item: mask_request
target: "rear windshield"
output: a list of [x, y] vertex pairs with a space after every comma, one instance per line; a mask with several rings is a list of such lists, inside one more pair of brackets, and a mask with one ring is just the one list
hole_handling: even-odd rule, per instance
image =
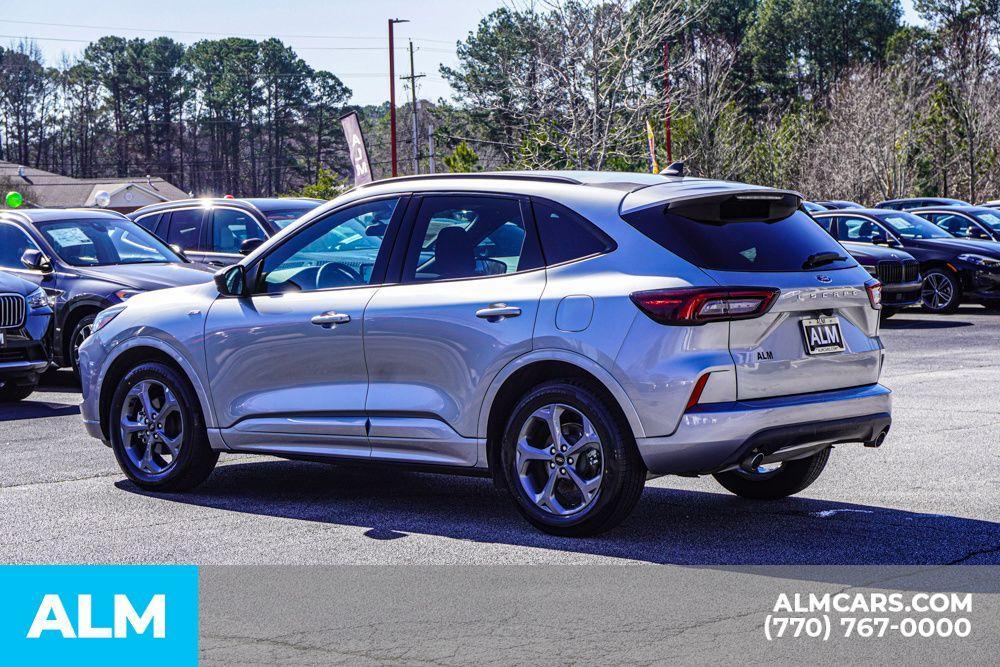
[[788, 272], [805, 270], [809, 260], [824, 253], [833, 253], [846, 259], [816, 262], [812, 268], [826, 270], [853, 267], [856, 263], [836, 240], [805, 213], [797, 211], [785, 218], [770, 222], [737, 221], [727, 222], [704, 222], [669, 213], [657, 206], [624, 215], [625, 220], [663, 247], [693, 264], [705, 269], [724, 271]]

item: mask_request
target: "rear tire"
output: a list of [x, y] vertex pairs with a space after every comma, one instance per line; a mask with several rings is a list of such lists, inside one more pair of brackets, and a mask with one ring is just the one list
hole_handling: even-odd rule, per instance
[[927, 271], [924, 275], [921, 294], [922, 300], [922, 309], [927, 312], [943, 314], [954, 313], [960, 305], [962, 296], [960, 281], [951, 271], [943, 268], [934, 268]]
[[33, 384], [23, 385], [9, 383], [0, 388], [0, 402], [19, 402], [29, 397], [37, 387], [37, 383]]
[[149, 491], [171, 492], [186, 491], [204, 482], [215, 467], [220, 453], [211, 449], [197, 396], [187, 381], [176, 369], [159, 362], [151, 362], [138, 365], [122, 379], [115, 391], [109, 410], [108, 421], [112, 447], [119, 465], [128, 478], [139, 487]]
[[[543, 383], [527, 393], [515, 406], [507, 423], [501, 447], [502, 478], [519, 511], [533, 525], [544, 532], [561, 536], [587, 536], [609, 530], [623, 521], [634, 508], [644, 488], [646, 470], [637, 449], [629, 426], [608, 401], [586, 383], [568, 379]], [[552, 434], [554, 428], [559, 432], [558, 443]]]
[[831, 450], [829, 447], [807, 458], [783, 462], [777, 470], [765, 474], [750, 473], [740, 470], [736, 470], [715, 474], [715, 478], [724, 488], [743, 498], [759, 500], [775, 500], [796, 494], [811, 485], [819, 476], [826, 466]]

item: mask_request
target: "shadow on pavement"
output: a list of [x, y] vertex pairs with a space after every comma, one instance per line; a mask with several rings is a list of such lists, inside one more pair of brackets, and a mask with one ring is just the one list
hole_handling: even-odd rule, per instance
[[660, 564], [714, 566], [781, 565], [903, 565], [979, 563], [1000, 563], [1000, 523], [796, 497], [773, 502], [751, 502], [731, 495], [648, 487], [632, 516], [618, 528], [596, 538], [568, 539], [542, 534], [523, 521], [509, 500], [486, 479], [423, 474], [396, 469], [378, 469], [266, 460], [222, 465], [197, 492], [186, 494], [146, 494], [126, 480], [116, 483], [120, 489], [166, 500], [229, 511], [364, 528], [370, 539], [396, 541], [415, 533], [488, 543], [498, 543], [582, 553]]
[[880, 326], [884, 329], [894, 330], [895, 329], [925, 329], [929, 330], [938, 329], [947, 329], [974, 326], [972, 322], [961, 320], [944, 319], [948, 316], [941, 316], [942, 319], [907, 319], [905, 315], [897, 315], [890, 319], [883, 321]]
[[38, 398], [37, 392], [24, 401], [16, 402], [0, 402], [0, 422], [55, 417], [80, 414], [80, 405], [68, 405], [61, 403], [52, 403], [34, 400]]

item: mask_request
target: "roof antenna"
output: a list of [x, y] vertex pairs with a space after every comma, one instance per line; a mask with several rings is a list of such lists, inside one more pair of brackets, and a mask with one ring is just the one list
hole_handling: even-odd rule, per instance
[[677, 161], [673, 162], [660, 172], [660, 175], [669, 176], [673, 176], [684, 177], [684, 161]]

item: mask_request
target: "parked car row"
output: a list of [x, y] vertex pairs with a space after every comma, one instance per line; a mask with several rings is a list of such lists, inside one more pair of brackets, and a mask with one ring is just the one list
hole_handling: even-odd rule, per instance
[[811, 204], [792, 191], [671, 175], [571, 172], [519, 172], [400, 178], [364, 185], [326, 204], [311, 200], [190, 200], [157, 205], [126, 216], [100, 211], [30, 211], [0, 214], [0, 233], [9, 234], [0, 267], [27, 279], [0, 284], [14, 310], [0, 297], [1, 321], [17, 325], [18, 346], [43, 350], [1, 389], [22, 395], [48, 362], [74, 367], [83, 387], [82, 419], [89, 434], [110, 446], [124, 474], [143, 490], [179, 492], [194, 488], [210, 475], [221, 452], [246, 452], [317, 461], [378, 462], [443, 472], [491, 476], [531, 524], [557, 535], [589, 535], [611, 528], [629, 515], [649, 475], [712, 475], [724, 488], [747, 499], [776, 499], [800, 492], [819, 477], [835, 444], [882, 445], [891, 424], [891, 392], [878, 383], [885, 354], [878, 333], [880, 316], [919, 302], [932, 311], [948, 312], [964, 301], [1000, 304], [1000, 244], [987, 235], [993, 209], [922, 200], [913, 214], [898, 200], [872, 210], [844, 200]]
[[[811, 216], [854, 254], [863, 247], [867, 253], [872, 247], [883, 246], [897, 255], [904, 264], [901, 281], [905, 284], [920, 283], [919, 301], [926, 312], [952, 313], [963, 303], [979, 303], [992, 310], [1000, 308], [1000, 210], [985, 206], [974, 207], [955, 200], [925, 198], [917, 200], [894, 200], [882, 203], [876, 209], [859, 206], [827, 209], [818, 203], [809, 203]], [[887, 297], [883, 315], [888, 316], [913, 302], [894, 290], [900, 300], [894, 303]], [[885, 285], [892, 285], [896, 272], [892, 277], [885, 275]], [[903, 290], [912, 297], [912, 291]]]

